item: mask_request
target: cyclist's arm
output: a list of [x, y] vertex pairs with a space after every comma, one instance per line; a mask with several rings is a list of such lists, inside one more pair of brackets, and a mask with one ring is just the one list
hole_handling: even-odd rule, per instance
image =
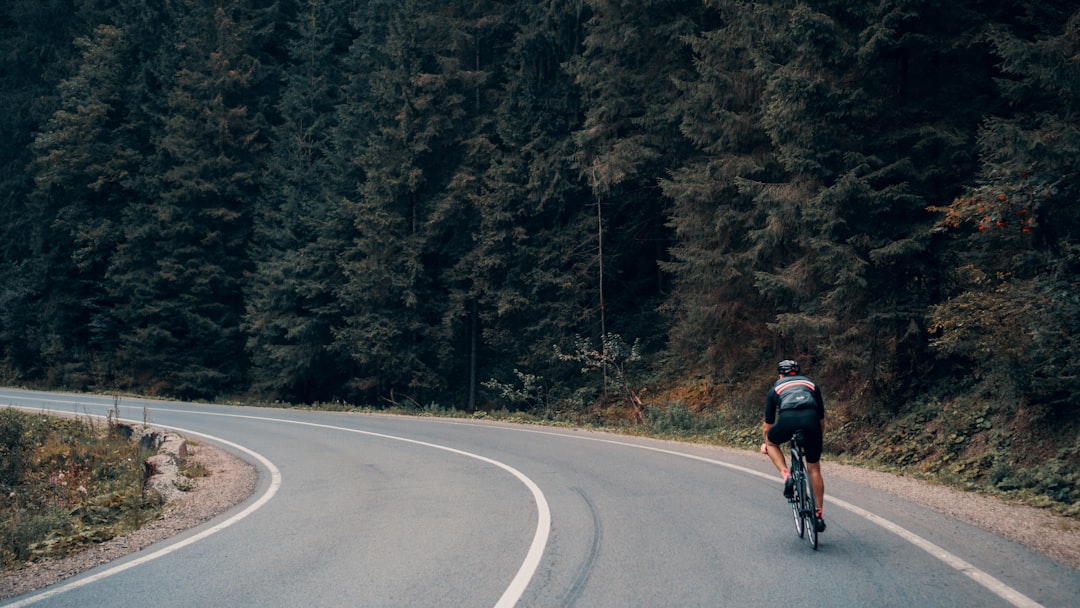
[[813, 394], [815, 402], [815, 406], [818, 414], [819, 419], [823, 420], [825, 416], [825, 410], [822, 396], [819, 387], [815, 387]]
[[775, 421], [777, 399], [775, 391], [770, 390], [767, 395], [765, 401], [765, 409], [763, 427], [763, 434], [764, 442], [762, 446], [762, 452], [766, 453], [765, 448], [768, 443], [768, 433]]
[[775, 423], [776, 417], [776, 413], [779, 403], [779, 399], [775, 392], [775, 391], [770, 390], [766, 397], [765, 401], [764, 422], [770, 426]]

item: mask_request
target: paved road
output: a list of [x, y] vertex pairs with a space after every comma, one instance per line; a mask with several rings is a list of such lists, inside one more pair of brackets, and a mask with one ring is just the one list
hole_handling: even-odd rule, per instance
[[[1080, 573], [1015, 544], [936, 513], [866, 488], [829, 479], [828, 527], [816, 552], [794, 535], [777, 478], [761, 455], [579, 431], [450, 420], [186, 404], [123, 398], [118, 406], [123, 419], [175, 428], [189, 437], [218, 444], [258, 466], [259, 481], [253, 497], [202, 527], [9, 604], [57, 607], [324, 607], [693, 607], [813, 605], [844, 607], [1029, 606], [1076, 606], [1080, 593]], [[0, 390], [0, 404], [102, 416], [115, 405], [110, 397]]]

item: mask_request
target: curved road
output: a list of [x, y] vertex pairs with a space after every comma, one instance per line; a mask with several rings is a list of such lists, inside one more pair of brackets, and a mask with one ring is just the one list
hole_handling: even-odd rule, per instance
[[[122, 606], [395, 607], [651, 607], [820, 605], [827, 606], [1075, 606], [1080, 595], [1080, 573], [1027, 549], [937, 513], [869, 489], [829, 478], [826, 512], [829, 524], [817, 552], [795, 537], [777, 477], [764, 457], [749, 453], [579, 431], [453, 420], [203, 405], [122, 398], [119, 407], [122, 419], [178, 429], [181, 434], [223, 447], [257, 466], [260, 478], [253, 496], [217, 519], [177, 537], [32, 594], [10, 600], [5, 606], [92, 607]], [[101, 416], [114, 407], [112, 397], [0, 390], [0, 405]]]

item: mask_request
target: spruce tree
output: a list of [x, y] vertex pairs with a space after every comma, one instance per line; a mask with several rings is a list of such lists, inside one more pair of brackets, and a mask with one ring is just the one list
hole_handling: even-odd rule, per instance
[[574, 130], [579, 126], [578, 90], [560, 66], [579, 50], [584, 23], [582, 2], [561, 0], [545, 3], [525, 2], [510, 8], [486, 35], [501, 44], [484, 43], [483, 49], [500, 49], [500, 53], [485, 53], [488, 81], [475, 112], [476, 135], [469, 140], [461, 170], [452, 183], [449, 192], [463, 202], [474, 222], [467, 252], [450, 267], [447, 280], [453, 288], [448, 322], [460, 330], [476, 363], [470, 366], [470, 389], [479, 381], [513, 382], [517, 370], [561, 384], [552, 346], [572, 343], [574, 336], [588, 334], [594, 317], [588, 309], [595, 290], [587, 272], [593, 258], [587, 247], [594, 235], [584, 185], [572, 163]]
[[[858, 7], [834, 2], [753, 4], [716, 2], [721, 27], [695, 41], [702, 89], [688, 88], [699, 101], [687, 130], [701, 132], [701, 107], [726, 120], [715, 141], [698, 140], [704, 158], [676, 174], [668, 189], [682, 201], [675, 223], [692, 239], [675, 250], [681, 261], [679, 303], [693, 298], [724, 310], [724, 324], [714, 329], [715, 335], [745, 335], [746, 354], [732, 359], [764, 365], [778, 356], [801, 356], [841, 392], [871, 390], [880, 400], [917, 383], [925, 345], [921, 313], [934, 296], [934, 265], [926, 209], [943, 186], [964, 178], [972, 168], [964, 133], [977, 118], [976, 111], [946, 112], [955, 87], [986, 80], [981, 56], [951, 42], [973, 32], [979, 19], [961, 6], [904, 10], [901, 2]], [[722, 287], [707, 289], [710, 273], [720, 281], [734, 281], [731, 298]], [[705, 317], [672, 334], [694, 336], [693, 329], [713, 319]], [[934, 76], [933, 70], [944, 64], [956, 70], [947, 77]], [[715, 104], [708, 99], [710, 81], [721, 87]], [[717, 257], [709, 240], [733, 251]], [[745, 288], [751, 276], [756, 295]], [[720, 337], [706, 346], [725, 343]]]
[[116, 316], [125, 329], [120, 338], [120, 360], [136, 385], [183, 397], [212, 397], [238, 385], [244, 373], [243, 339], [239, 330], [243, 306], [240, 282], [246, 267], [245, 253], [250, 231], [250, 204], [259, 193], [255, 177], [264, 144], [265, 124], [252, 91], [266, 75], [259, 60], [260, 38], [266, 31], [265, 10], [225, 1], [206, 4], [184, 0], [167, 3], [164, 14], [171, 31], [160, 62], [168, 92], [161, 117], [162, 133], [151, 167], [157, 179], [147, 179], [143, 200], [124, 211], [125, 238], [110, 269], [110, 295], [118, 301]]
[[109, 24], [96, 27], [92, 36], [76, 39], [76, 46], [82, 51], [77, 73], [59, 85], [61, 105], [32, 143], [37, 191], [32, 195], [43, 210], [52, 208], [53, 220], [37, 229], [49, 232], [39, 238], [51, 249], [48, 298], [42, 309], [43, 327], [51, 347], [46, 360], [51, 367], [67, 366], [68, 372], [82, 375], [84, 385], [95, 375], [97, 382], [109, 380], [101, 369], [92, 369], [94, 362], [110, 368], [115, 335], [108, 320], [111, 304], [105, 293], [106, 271], [122, 234], [121, 215], [125, 205], [139, 194], [132, 188], [140, 171], [141, 158], [137, 139], [132, 132], [132, 99], [126, 84], [131, 74], [130, 44], [122, 30]]
[[73, 246], [70, 236], [53, 226], [65, 203], [36, 189], [34, 160], [41, 152], [32, 148], [34, 140], [47, 136], [55, 112], [72, 109], [74, 100], [58, 88], [62, 81], [77, 78], [80, 50], [72, 43], [76, 38], [90, 34], [90, 27], [79, 19], [75, 3], [70, 0], [14, 0], [0, 4], [0, 50], [9, 60], [0, 65], [0, 129], [0, 243], [0, 364], [12, 378], [37, 380], [55, 372], [63, 379], [65, 364], [83, 354], [67, 352], [73, 341], [68, 332], [79, 331], [78, 319], [83, 310], [68, 313], [71, 301], [65, 279], [78, 274], [70, 257]]
[[501, 155], [496, 110], [503, 95], [505, 59], [513, 31], [510, 19], [515, 9], [514, 3], [479, 1], [459, 3], [452, 11], [448, 8], [441, 12], [441, 18], [447, 26], [445, 43], [435, 50], [438, 60], [438, 96], [454, 100], [453, 131], [449, 134], [459, 152], [448, 164], [445, 184], [433, 195], [430, 215], [424, 223], [425, 272], [432, 277], [431, 291], [441, 294], [431, 312], [437, 344], [438, 373], [447, 380], [446, 397], [471, 409], [475, 409], [482, 342], [476, 275], [478, 270], [472, 252], [480, 238], [482, 201], [494, 193], [486, 174]]
[[665, 194], [672, 201], [669, 216], [674, 242], [670, 250], [671, 260], [662, 266], [673, 276], [673, 290], [665, 308], [671, 318], [668, 346], [669, 361], [680, 373], [706, 377], [711, 381], [735, 382], [758, 365], [761, 354], [773, 346], [764, 329], [771, 316], [768, 304], [754, 288], [754, 271], [762, 267], [750, 233], [758, 216], [754, 195], [739, 185], [751, 182], [769, 183], [779, 181], [778, 168], [766, 152], [770, 147], [769, 137], [761, 125], [763, 80], [757, 72], [758, 53], [767, 50], [760, 42], [769, 30], [772, 13], [760, 5], [737, 2], [710, 2], [716, 24], [687, 39], [695, 60], [695, 73], [679, 81], [681, 94], [673, 107], [680, 117], [680, 132], [698, 150], [661, 182]]
[[678, 129], [679, 119], [671, 110], [679, 94], [678, 81], [685, 79], [694, 67], [684, 38], [699, 31], [704, 9], [703, 4], [681, 0], [651, 0], [647, 2], [585, 1], [588, 12], [582, 51], [567, 64], [581, 92], [584, 121], [576, 135], [576, 167], [593, 191], [587, 203], [595, 219], [594, 272], [596, 325], [590, 335], [598, 339], [601, 333], [617, 332], [644, 338], [647, 344], [662, 340], [665, 327], [652, 313], [667, 285], [658, 264], [666, 258], [668, 243], [666, 202], [658, 183], [690, 148]]
[[930, 370], [926, 363], [924, 310], [937, 295], [938, 264], [927, 230], [932, 220], [925, 209], [969, 178], [974, 168], [969, 138], [979, 119], [980, 108], [954, 108], [957, 96], [984, 93], [990, 74], [984, 53], [963, 43], [976, 38], [983, 20], [964, 5], [885, 3], [873, 6], [845, 6], [824, 2], [815, 6], [798, 5], [791, 10], [784, 30], [788, 45], [781, 45], [785, 61], [767, 72], [765, 125], [799, 197], [778, 206], [792, 221], [790, 230], [780, 234], [793, 249], [785, 262], [758, 274], [758, 287], [779, 305], [773, 328], [794, 352], [811, 352], [821, 363], [819, 370], [843, 393], [864, 391], [886, 407], [902, 404], [910, 391], [918, 390]]
[[341, 217], [342, 183], [349, 173], [334, 153], [333, 138], [340, 127], [336, 112], [344, 85], [342, 65], [351, 34], [346, 16], [354, 2], [347, 0], [306, 0], [291, 19], [292, 31], [287, 44], [288, 58], [282, 69], [282, 93], [276, 109], [280, 122], [273, 127], [261, 194], [254, 209], [254, 236], [249, 254], [253, 269], [245, 284], [245, 334], [251, 361], [252, 389], [264, 397], [312, 403], [338, 396], [348, 366], [330, 349], [332, 327], [339, 323], [340, 311], [333, 291], [343, 281], [336, 259], [350, 233], [345, 219]]
[[425, 224], [431, 212], [432, 198], [444, 183], [456, 154], [447, 138], [454, 130], [454, 121], [462, 116], [461, 97], [448, 92], [437, 50], [447, 42], [447, 24], [439, 17], [436, 3], [413, 0], [398, 2], [374, 0], [363, 6], [354, 19], [359, 31], [350, 51], [348, 100], [338, 111], [361, 121], [341, 152], [362, 171], [361, 180], [344, 204], [355, 236], [339, 258], [344, 279], [335, 292], [343, 310], [342, 324], [334, 328], [334, 348], [353, 362], [351, 386], [358, 396], [421, 403], [431, 389], [441, 388], [446, 380], [437, 373], [439, 341], [433, 330], [439, 320], [439, 295], [431, 290], [432, 274], [427, 271]]

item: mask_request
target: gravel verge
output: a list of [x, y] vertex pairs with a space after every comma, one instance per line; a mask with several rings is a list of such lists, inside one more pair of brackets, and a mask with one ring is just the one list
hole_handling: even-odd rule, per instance
[[[823, 462], [822, 469], [824, 477], [834, 476], [864, 485], [934, 510], [1027, 547], [1076, 570], [1080, 570], [1080, 521], [1030, 506], [1011, 503], [995, 497], [965, 491], [911, 478], [835, 463]], [[828, 511], [828, 491], [826, 487], [826, 511]]]

